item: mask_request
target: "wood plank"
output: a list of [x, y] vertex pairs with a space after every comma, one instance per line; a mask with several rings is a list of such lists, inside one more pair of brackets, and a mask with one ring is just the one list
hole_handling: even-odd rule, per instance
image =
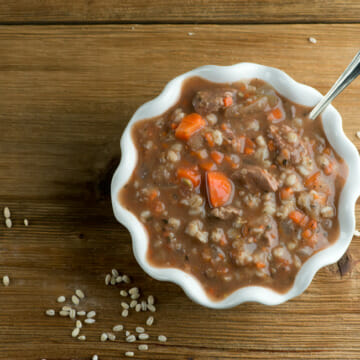
[[25, 23], [80, 22], [161, 23], [230, 23], [234, 24], [257, 23], [337, 23], [360, 22], [360, 3], [356, 0], [289, 0], [285, 2], [281, 0], [230, 0], [226, 1], [208, 0], [189, 0], [185, 1], [173, 0], [121, 0], [79, 0], [75, 1], [65, 0], [61, 1], [57, 0], [23, 0], [13, 1], [0, 0], [0, 23]]
[[[130, 236], [113, 218], [109, 198], [109, 181], [119, 156], [118, 139], [133, 111], [141, 104], [157, 95], [168, 80], [183, 72], [208, 63], [225, 65], [243, 61], [252, 61], [281, 68], [294, 78], [325, 92], [357, 51], [358, 44], [353, 40], [360, 38], [360, 25], [222, 26], [209, 25], [197, 26], [121, 26], [26, 26], [0, 27], [0, 130], [1, 168], [0, 206], [9, 205], [13, 213], [14, 229], [2, 229], [0, 235], [0, 275], [9, 274], [13, 282], [9, 288], [0, 287], [0, 359], [90, 359], [95, 352], [103, 359], [121, 358], [124, 351], [137, 348], [123, 341], [100, 343], [99, 338], [101, 332], [110, 330], [115, 323], [123, 323], [131, 330], [146, 319], [144, 314], [135, 314], [124, 320], [120, 315], [120, 298], [117, 289], [104, 287], [103, 278], [113, 266], [131, 275], [146, 294], [153, 293], [159, 301], [156, 323], [149, 331], [151, 338], [149, 352], [137, 353], [137, 359], [211, 360], [220, 359], [360, 359], [359, 275], [360, 239], [354, 239], [350, 249], [355, 267], [341, 278], [336, 265], [320, 271], [307, 291], [302, 296], [275, 308], [250, 303], [224, 311], [212, 311], [191, 303], [177, 286], [152, 280], [142, 272], [131, 253]], [[61, 294], [68, 296], [79, 286], [87, 293], [84, 309], [95, 309], [98, 313], [98, 323], [84, 327], [87, 342], [75, 341], [70, 335], [73, 324], [68, 319], [44, 317], [46, 308], [60, 308], [54, 299]], [[360, 82], [355, 82], [334, 102], [343, 117], [345, 131], [359, 148], [360, 142], [357, 138], [360, 89]], [[162, 332], [169, 337], [168, 343], [160, 346], [154, 338]], [[26, 229], [22, 224], [24, 216], [30, 219], [30, 226]], [[318, 39], [317, 45], [307, 42], [309, 35]]]

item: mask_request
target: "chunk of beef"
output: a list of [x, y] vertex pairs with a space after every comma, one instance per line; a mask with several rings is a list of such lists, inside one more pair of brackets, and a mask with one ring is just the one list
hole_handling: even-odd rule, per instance
[[253, 191], [260, 190], [264, 191], [273, 192], [277, 191], [279, 184], [277, 180], [266, 170], [258, 166], [254, 165], [245, 165], [241, 169], [234, 172], [233, 177], [234, 179], [238, 179], [242, 181], [247, 185], [249, 189]]
[[277, 159], [281, 164], [286, 166], [289, 162], [296, 164], [300, 163], [302, 159], [306, 152], [306, 148], [302, 140], [300, 139], [292, 128], [286, 125], [277, 126], [275, 125], [270, 125], [268, 134], [269, 138], [273, 140], [275, 146], [279, 154]]
[[193, 99], [193, 105], [196, 112], [202, 115], [206, 115], [214, 112], [218, 112], [220, 110], [225, 108], [224, 99], [226, 97], [230, 97], [234, 98], [236, 91], [235, 89], [213, 89], [209, 90], [201, 90], [196, 93]]
[[224, 207], [221, 207], [215, 208], [210, 211], [211, 215], [212, 215], [220, 219], [225, 220], [229, 219], [234, 216], [241, 216], [242, 214], [242, 210], [233, 206], [228, 206]]

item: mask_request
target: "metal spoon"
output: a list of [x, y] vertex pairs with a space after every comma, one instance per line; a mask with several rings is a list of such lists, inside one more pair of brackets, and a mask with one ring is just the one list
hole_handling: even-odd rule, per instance
[[320, 115], [336, 96], [342, 92], [356, 77], [360, 75], [360, 51], [359, 51], [345, 70], [332, 87], [328, 92], [312, 110], [309, 115], [310, 119], [314, 120]]

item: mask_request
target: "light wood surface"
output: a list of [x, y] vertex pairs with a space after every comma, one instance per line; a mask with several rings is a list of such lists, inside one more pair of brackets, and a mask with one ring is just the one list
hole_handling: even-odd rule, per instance
[[83, 0], [45, 0], [20, 0], [14, 1], [0, 0], [0, 23], [52, 23], [115, 22], [126, 23], [130, 22], [137, 23], [230, 23], [235, 24], [258, 23], [341, 23], [351, 22], [360, 23], [360, 2], [356, 0], [230, 0], [223, 1], [215, 0]]
[[[0, 234], [0, 275], [9, 274], [12, 284], [7, 288], [0, 286], [0, 359], [22, 360], [39, 359], [90, 359], [96, 352], [101, 360], [123, 359], [124, 351], [136, 349], [134, 345], [125, 343], [123, 337], [115, 342], [100, 343], [101, 332], [110, 330], [113, 324], [122, 323], [131, 330], [147, 318], [144, 314], [131, 315], [128, 319], [121, 319], [119, 290], [104, 286], [104, 275], [114, 267], [130, 275], [146, 294], [154, 294], [159, 302], [156, 322], [149, 332], [152, 336], [148, 353], [136, 352], [136, 359], [176, 360], [259, 359], [360, 359], [359, 271], [360, 239], [354, 238], [350, 248], [351, 270], [341, 276], [336, 264], [320, 271], [307, 291], [301, 296], [281, 306], [271, 307], [255, 304], [247, 304], [224, 311], [209, 310], [192, 303], [177, 286], [152, 280], [143, 273], [132, 256], [129, 233], [113, 219], [109, 195], [109, 182], [120, 155], [118, 142], [126, 123], [138, 106], [156, 96], [171, 78], [195, 67], [206, 64], [227, 65], [243, 61], [256, 62], [280, 68], [297, 80], [326, 92], [359, 48], [360, 25], [254, 25], [250, 26], [186, 25], [14, 26], [0, 26], [0, 167], [1, 171], [0, 206], [10, 206], [15, 227], [11, 229], [2, 228]], [[55, 298], [62, 294], [69, 296], [78, 286], [86, 292], [85, 309], [95, 309], [98, 313], [98, 323], [84, 327], [87, 341], [81, 342], [71, 338], [72, 323], [69, 319], [44, 317], [46, 308], [59, 308]], [[333, 103], [343, 116], [345, 132], [358, 148], [360, 143], [354, 134], [360, 129], [359, 116], [360, 82], [356, 81]], [[168, 343], [160, 345], [154, 338], [160, 334], [168, 335]], [[308, 43], [308, 36], [316, 37], [317, 44]], [[23, 217], [29, 218], [30, 226], [24, 228]]]

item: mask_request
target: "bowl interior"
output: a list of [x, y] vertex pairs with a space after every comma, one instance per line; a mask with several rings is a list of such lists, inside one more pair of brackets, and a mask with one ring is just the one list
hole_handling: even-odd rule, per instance
[[258, 286], [250, 286], [241, 288], [221, 301], [215, 302], [210, 299], [197, 279], [181, 270], [173, 268], [161, 268], [155, 267], [148, 263], [146, 256], [149, 240], [146, 230], [140, 221], [133, 214], [122, 207], [118, 200], [118, 192], [128, 181], [137, 163], [137, 152], [131, 137], [131, 129], [133, 124], [140, 120], [160, 115], [177, 102], [181, 94], [182, 83], [186, 79], [193, 76], [199, 76], [210, 81], [221, 83], [234, 82], [254, 78], [259, 78], [271, 84], [278, 92], [294, 102], [308, 106], [315, 106], [322, 96], [318, 91], [313, 88], [297, 82], [278, 69], [250, 63], [242, 63], [231, 66], [204, 66], [179, 76], [168, 83], [160, 95], [153, 100], [142, 105], [135, 113], [126, 128], [121, 139], [122, 160], [114, 175], [111, 186], [112, 201], [115, 217], [131, 232], [134, 254], [141, 267], [151, 276], [159, 280], [171, 281], [181, 286], [187, 295], [196, 302], [202, 305], [213, 308], [226, 308], [234, 306], [246, 301], [254, 301], [269, 305], [279, 304], [300, 294], [307, 288], [316, 272], [322, 267], [335, 262], [343, 255], [351, 241], [355, 226], [355, 219], [354, 212], [356, 200], [360, 193], [360, 165], [358, 153], [355, 147], [345, 135], [342, 128], [342, 120], [340, 115], [331, 104], [324, 112], [322, 118], [325, 133], [329, 141], [335, 150], [345, 161], [349, 168], [349, 174], [339, 200], [338, 213], [340, 228], [339, 239], [329, 247], [315, 254], [306, 261], [298, 273], [292, 288], [285, 293], [281, 294], [270, 289]]

